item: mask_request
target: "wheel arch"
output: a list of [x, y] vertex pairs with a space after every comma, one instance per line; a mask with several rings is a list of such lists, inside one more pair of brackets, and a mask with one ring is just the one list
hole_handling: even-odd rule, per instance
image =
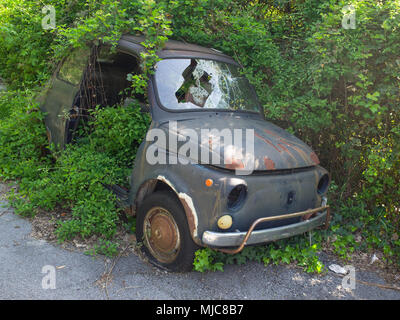
[[170, 180], [164, 176], [158, 175], [157, 177], [149, 179], [143, 182], [137, 190], [135, 197], [133, 206], [135, 212], [139, 208], [145, 198], [150, 195], [158, 191], [170, 191], [181, 204], [184, 210], [186, 217], [191, 236], [194, 242], [199, 245], [202, 245], [201, 241], [198, 235], [198, 217], [192, 198], [188, 194], [184, 192], [180, 192]]

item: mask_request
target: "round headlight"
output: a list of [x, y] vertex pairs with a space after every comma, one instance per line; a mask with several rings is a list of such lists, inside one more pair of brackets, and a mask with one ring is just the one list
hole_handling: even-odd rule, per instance
[[328, 189], [329, 185], [329, 176], [328, 174], [324, 174], [320, 179], [318, 184], [317, 191], [319, 195], [321, 195], [325, 194]]
[[229, 210], [234, 211], [238, 210], [241, 207], [245, 200], [247, 195], [247, 188], [245, 185], [241, 184], [236, 186], [235, 186], [231, 191], [228, 196], [228, 199], [227, 206]]

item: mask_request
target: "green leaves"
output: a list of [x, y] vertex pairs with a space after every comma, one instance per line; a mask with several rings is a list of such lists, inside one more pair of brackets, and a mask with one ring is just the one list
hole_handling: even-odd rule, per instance
[[126, 107], [118, 106], [114, 108], [107, 108], [97, 109], [92, 115], [95, 119], [94, 126], [94, 130], [91, 135], [92, 143], [99, 152], [104, 152], [115, 159], [121, 166], [132, 167], [138, 146], [144, 137], [151, 120], [149, 114], [141, 112], [137, 102], [133, 102], [132, 105]]
[[28, 103], [34, 94], [27, 92], [12, 92], [0, 97], [0, 106], [11, 100], [13, 109], [9, 111], [10, 115], [0, 121], [0, 179], [19, 179], [19, 192], [11, 196], [10, 200], [17, 213], [26, 216], [33, 216], [40, 208], [51, 211], [63, 208], [71, 212], [69, 218], [60, 222], [56, 232], [61, 241], [79, 236], [86, 238], [96, 234], [109, 240], [115, 234], [118, 221], [118, 211], [115, 197], [109, 190], [105, 189], [104, 184], [127, 184], [126, 176], [130, 174], [137, 149], [143, 138], [150, 123], [150, 116], [142, 113], [136, 104], [126, 107], [118, 106], [95, 110], [92, 115], [93, 119], [88, 125], [93, 129], [90, 135], [70, 145], [54, 161], [47, 151], [47, 142], [42, 113], [36, 109], [36, 105]]
[[34, 93], [27, 91], [14, 91], [0, 96], [0, 105], [7, 112], [7, 116], [0, 120], [0, 178], [7, 179], [24, 178], [28, 179], [38, 177], [40, 173], [40, 168], [49, 163], [49, 159], [46, 154], [46, 150], [45, 146], [47, 142], [45, 128], [43, 122], [43, 114], [38, 111], [36, 104], [31, 103]]
[[304, 268], [304, 271], [311, 273], [322, 273], [325, 269], [323, 264], [319, 259], [317, 254], [321, 247], [318, 244], [308, 245], [306, 241], [300, 237], [289, 240], [283, 240], [266, 245], [252, 246], [246, 247], [239, 253], [234, 255], [226, 254], [207, 248], [199, 250], [195, 253], [194, 270], [202, 272], [209, 271], [223, 271], [223, 264], [243, 264], [249, 261], [263, 262], [266, 265], [292, 264], [293, 263]]
[[205, 248], [204, 249], [198, 250], [195, 253], [195, 257], [193, 265], [194, 265], [194, 270], [197, 271], [201, 272], [210, 271], [223, 271], [223, 263], [221, 262], [214, 262], [217, 252], [212, 250], [213, 249]]
[[[66, 209], [72, 214], [60, 222], [56, 232], [61, 241], [80, 236], [85, 238], [95, 234], [107, 239], [112, 238], [115, 233], [118, 220], [115, 195], [104, 188], [104, 184], [127, 184], [127, 177], [132, 169], [137, 149], [146, 132], [151, 120], [148, 114], [142, 113], [137, 102], [126, 108], [120, 106], [95, 110], [92, 115], [93, 119], [88, 127], [80, 130], [84, 136], [75, 144], [67, 146], [66, 150], [59, 153], [56, 160], [49, 156], [42, 112], [37, 111], [37, 106], [28, 106], [33, 95], [30, 91], [1, 93], [0, 100], [0, 177], [4, 179], [20, 179], [19, 193], [10, 197], [17, 213], [32, 216], [40, 209], [51, 210]], [[152, 0], [122, 1], [112, 0], [67, 2], [54, 0], [50, 4], [55, 6], [57, 15], [56, 20], [57, 30], [49, 34], [41, 29], [41, 5], [33, 1], [10, 1], [0, 3], [0, 72], [8, 81], [9, 87], [34, 87], [49, 77], [55, 63], [69, 53], [71, 47], [94, 44], [107, 43], [114, 47], [123, 33], [142, 33], [147, 37], [144, 44], [149, 50], [143, 57], [142, 69], [145, 73], [132, 76], [132, 87], [136, 93], [146, 93], [148, 76], [158, 58], [156, 52], [164, 43], [171, 31], [161, 5]], [[109, 252], [113, 250], [100, 247], [100, 251]]]

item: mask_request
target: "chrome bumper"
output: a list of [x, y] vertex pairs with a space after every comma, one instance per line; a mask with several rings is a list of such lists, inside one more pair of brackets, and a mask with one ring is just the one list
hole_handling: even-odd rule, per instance
[[[205, 245], [218, 248], [231, 247], [240, 246], [236, 249], [221, 249], [220, 251], [233, 254], [241, 251], [246, 244], [256, 244], [269, 242], [285, 238], [304, 233], [322, 225], [328, 226], [329, 222], [329, 206], [324, 206], [322, 207], [297, 213], [274, 217], [262, 218], [255, 221], [247, 232], [229, 232], [225, 233], [221, 232], [205, 231], [202, 236], [202, 240]], [[316, 216], [298, 223], [290, 224], [285, 226], [261, 230], [253, 231], [254, 227], [259, 223], [271, 220], [275, 220], [286, 219], [295, 216], [304, 216], [310, 213], [312, 212], [316, 214]]]

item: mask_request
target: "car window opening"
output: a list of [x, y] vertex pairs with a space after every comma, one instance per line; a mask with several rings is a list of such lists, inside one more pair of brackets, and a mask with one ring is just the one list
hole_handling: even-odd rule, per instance
[[94, 48], [83, 76], [78, 93], [75, 97], [73, 105], [70, 111], [67, 127], [67, 136], [66, 143], [71, 143], [79, 125], [87, 122], [90, 116], [90, 111], [97, 107], [95, 106], [106, 107], [113, 106], [121, 104], [128, 107], [135, 101], [141, 105], [143, 112], [149, 112], [144, 95], [140, 94], [133, 94], [131, 87], [131, 82], [127, 79], [129, 74], [136, 74], [140, 73], [140, 68], [138, 59], [131, 55], [119, 52], [113, 54], [105, 57], [98, 48]]
[[198, 59], [165, 59], [157, 63], [155, 79], [159, 98], [162, 105], [168, 109], [214, 109], [237, 110], [259, 112], [260, 108], [259, 103], [254, 90], [246, 78], [240, 72], [239, 68], [235, 65], [212, 60]]

